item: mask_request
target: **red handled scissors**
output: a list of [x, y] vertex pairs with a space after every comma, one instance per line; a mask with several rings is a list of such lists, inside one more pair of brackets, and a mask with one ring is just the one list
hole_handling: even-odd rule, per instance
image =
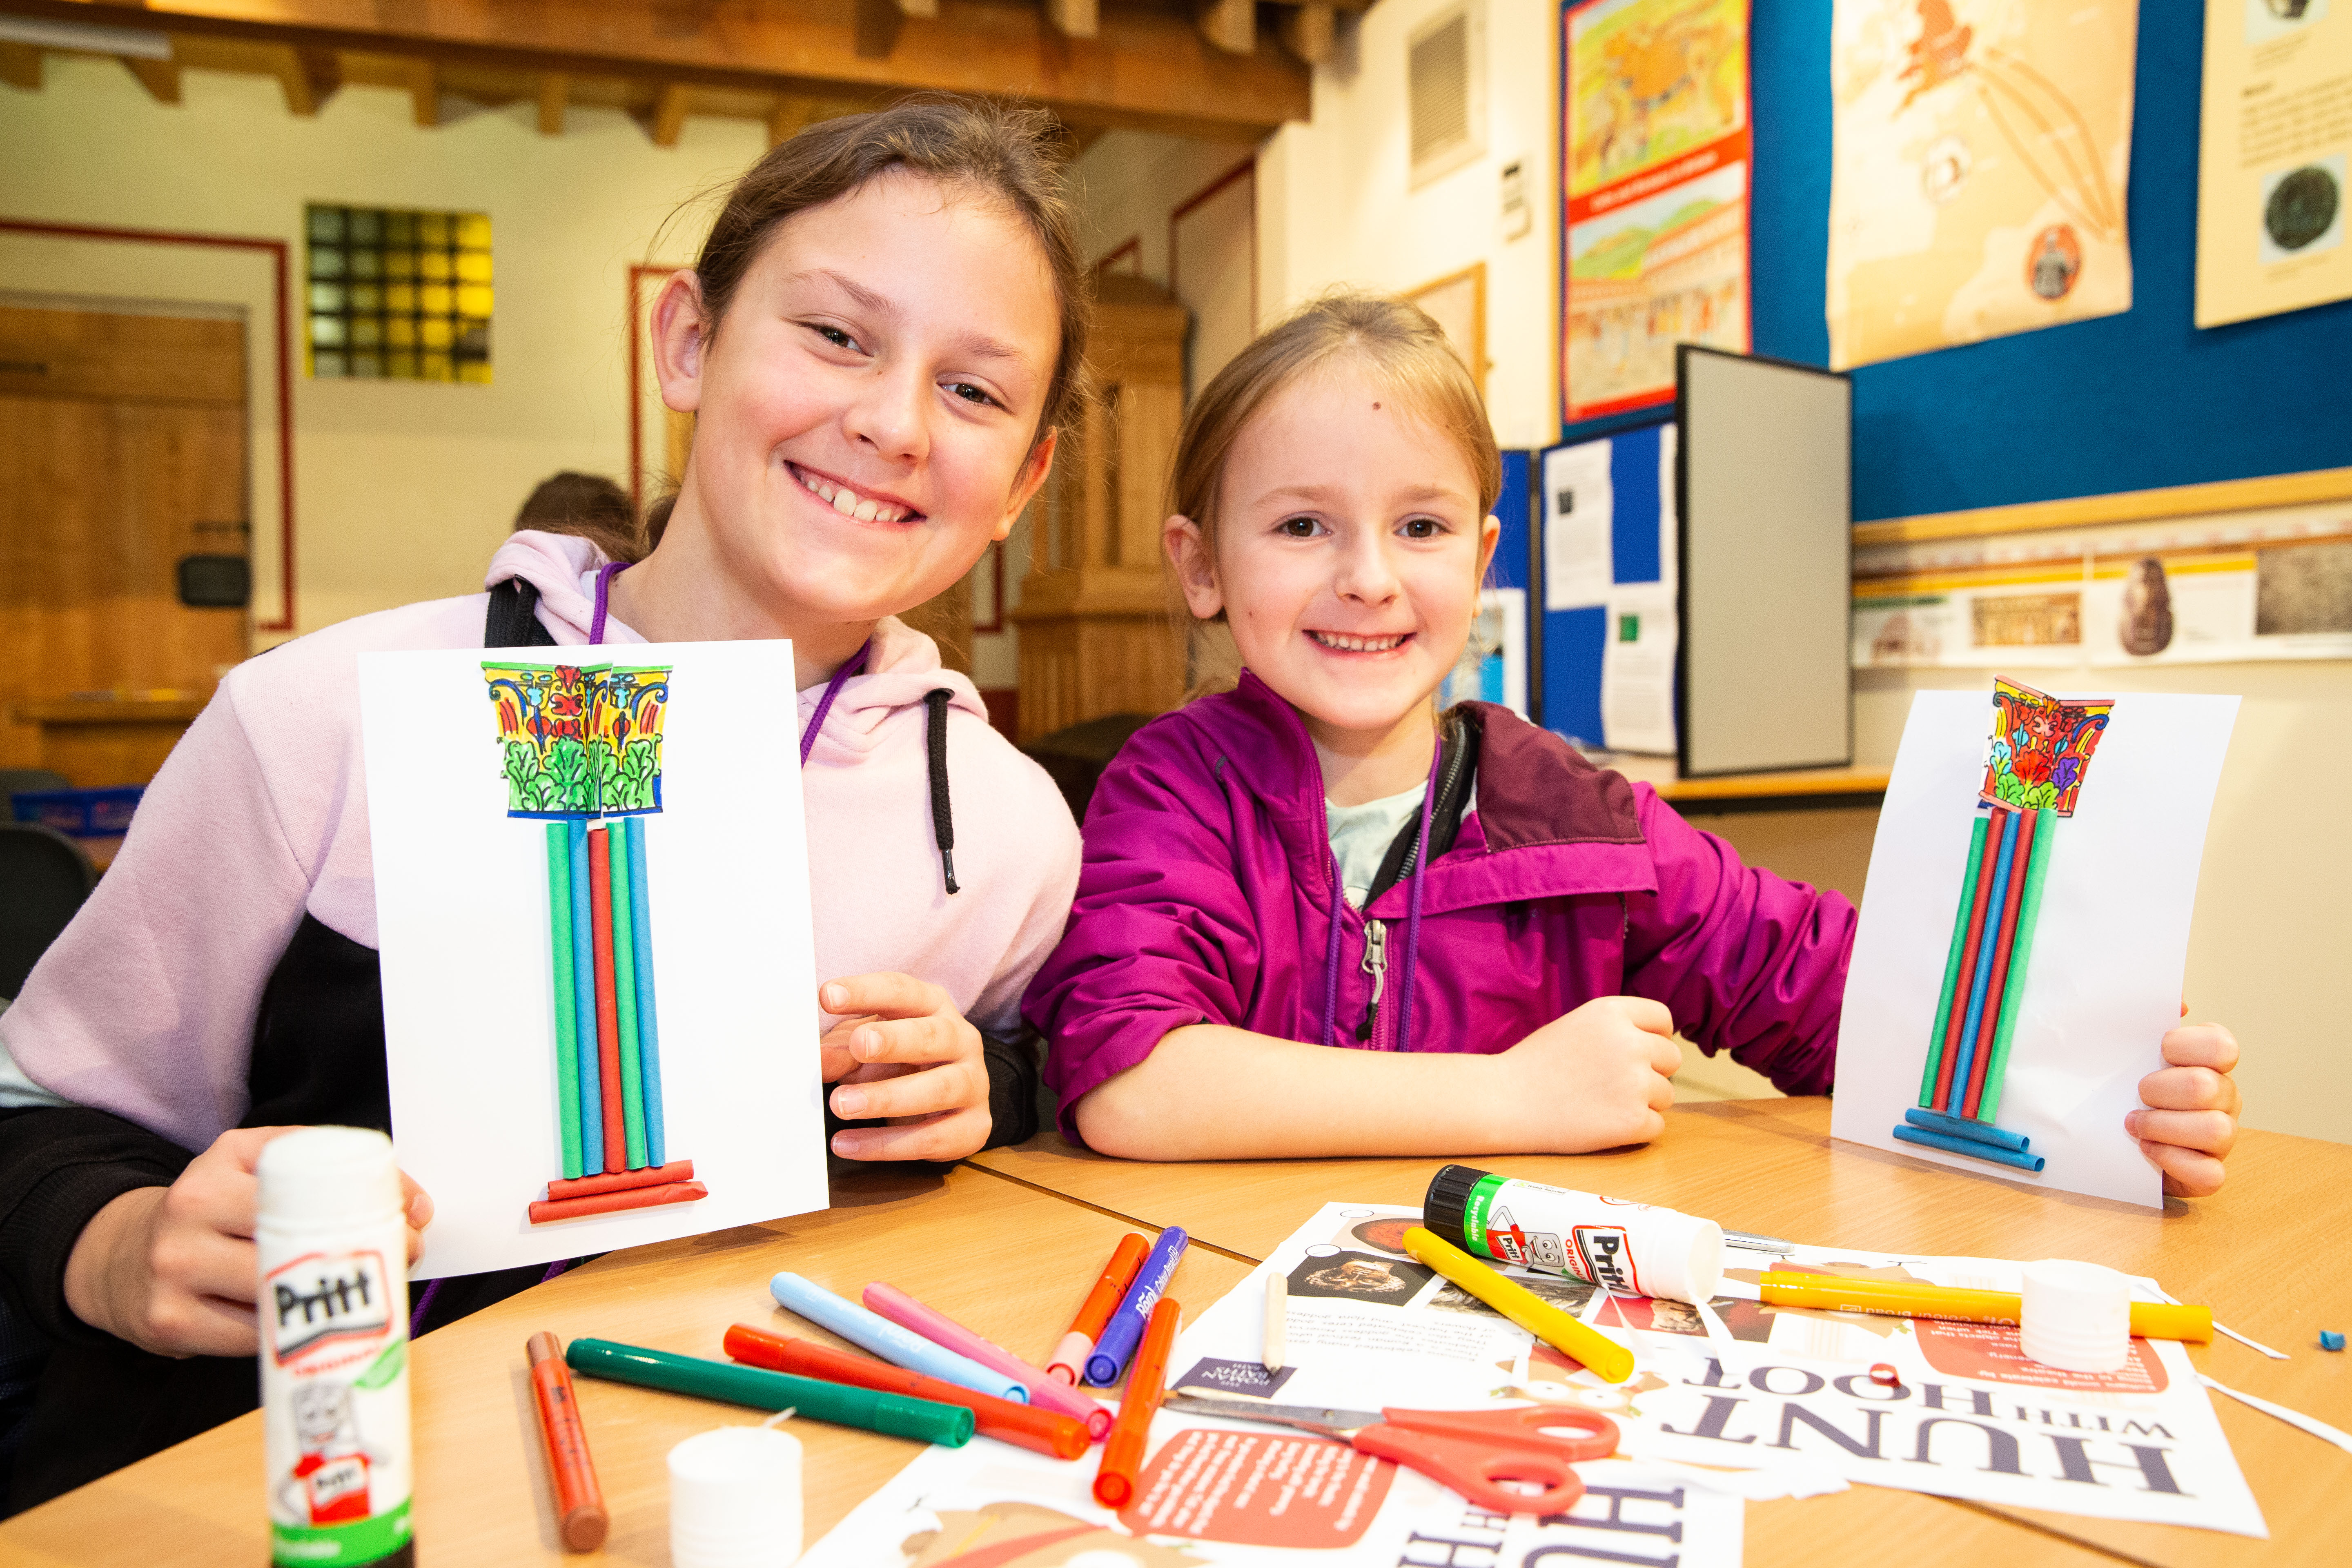
[[[1574, 1407], [1538, 1405], [1466, 1411], [1389, 1409], [1374, 1412], [1267, 1405], [1250, 1400], [1171, 1394], [1163, 1401], [1164, 1409], [1182, 1414], [1296, 1427], [1349, 1442], [1357, 1450], [1415, 1469], [1495, 1513], [1559, 1514], [1572, 1507], [1585, 1489], [1571, 1463], [1608, 1457], [1618, 1448], [1619, 1429], [1606, 1415]], [[1537, 1493], [1511, 1489], [1500, 1482], [1530, 1482], [1546, 1489]], [[1584, 1435], [1573, 1437], [1553, 1435], [1556, 1428], [1571, 1428]]]

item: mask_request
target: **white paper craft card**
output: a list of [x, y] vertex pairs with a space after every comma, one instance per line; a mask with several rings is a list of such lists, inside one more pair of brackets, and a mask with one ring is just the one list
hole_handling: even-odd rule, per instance
[[819, 1209], [827, 1204], [811, 917], [790, 644], [734, 641], [569, 648], [468, 649], [362, 656], [360, 671], [393, 1129], [401, 1166], [434, 1200], [417, 1279], [548, 1262]]
[[[1937, 1031], [1945, 984], [1970, 892], [1971, 835], [1990, 765], [1998, 773], [2010, 743], [1993, 738], [1995, 700], [1979, 692], [1921, 692], [1915, 698], [1880, 816], [1843, 1004], [1832, 1117], [1834, 1137], [2020, 1183], [2160, 1208], [2162, 1177], [2123, 1128], [2143, 1077], [2162, 1067], [2160, 1037], [2179, 1022], [2187, 945], [2208, 816], [2240, 700], [2235, 697], [2132, 694], [2109, 699], [2057, 697], [2057, 704], [2109, 705], [2094, 750], [2082, 757], [2072, 816], [2058, 815], [2070, 773], [2064, 751], [2018, 764], [2032, 788], [2024, 805], [2057, 805], [2034, 821], [2047, 859], [2030, 948], [2015, 946], [2025, 972], [2008, 1008], [2009, 1049], [1989, 1053], [1997, 1113], [1970, 1127], [2021, 1138], [2042, 1169], [1927, 1146], [1895, 1135], [1933, 1095], [1927, 1072], [1932, 1047], [1966, 1032], [1963, 1024]], [[1954, 1065], [1973, 1066], [1973, 1047], [1960, 1039]], [[2062, 728], [2083, 733], [2081, 705]], [[2042, 694], [2001, 681], [2003, 693]]]

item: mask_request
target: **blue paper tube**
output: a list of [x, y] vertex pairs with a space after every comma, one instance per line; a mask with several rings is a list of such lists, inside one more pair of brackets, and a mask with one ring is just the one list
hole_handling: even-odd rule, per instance
[[1893, 1128], [1893, 1136], [1897, 1140], [2015, 1167], [2032, 1173], [2041, 1173], [2046, 1163], [2044, 1157], [2020, 1150], [2009, 1150], [1968, 1139], [1953, 1137], [1906, 1123]]
[[1967, 1014], [1958, 1045], [1959, 1053], [1944, 1111], [1958, 1117], [1971, 1070], [1977, 1036], [1989, 985], [1990, 969], [2006, 889], [2012, 869], [2021, 813], [2010, 813], [2005, 823], [2000, 846], [1996, 874], [1990, 893]]
[[640, 815], [623, 818], [627, 837], [636, 986], [637, 1031], [648, 1163], [656, 1167], [667, 1163], [663, 1091], [660, 1068], [646, 869], [646, 818]]
[[2021, 1152], [2028, 1149], [2030, 1139], [2025, 1135], [2007, 1131], [1984, 1122], [1952, 1117], [1935, 1111], [1906, 1109], [1906, 1121], [1915, 1126], [1948, 1136]]

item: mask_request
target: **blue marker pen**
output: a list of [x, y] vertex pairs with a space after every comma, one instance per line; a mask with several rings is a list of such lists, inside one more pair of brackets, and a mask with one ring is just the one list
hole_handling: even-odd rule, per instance
[[898, 1366], [992, 1396], [1022, 1404], [1029, 1403], [1027, 1387], [966, 1357], [938, 1345], [859, 1305], [814, 1284], [796, 1273], [780, 1272], [771, 1279], [771, 1292], [781, 1305]]
[[1116, 1383], [1137, 1347], [1154, 1305], [1165, 1291], [1190, 1240], [1182, 1228], [1171, 1226], [1161, 1232], [1142, 1265], [1130, 1289], [1104, 1329], [1086, 1363], [1087, 1381], [1097, 1386], [1107, 1387]]

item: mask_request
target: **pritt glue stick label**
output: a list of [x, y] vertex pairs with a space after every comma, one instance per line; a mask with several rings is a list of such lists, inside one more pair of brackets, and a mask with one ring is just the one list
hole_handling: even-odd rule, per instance
[[405, 1260], [396, 1220], [388, 1244], [309, 1251], [278, 1263], [265, 1256], [258, 1308], [273, 1562], [279, 1564], [361, 1565], [404, 1556], [411, 1540], [405, 1282], [391, 1265]]
[[1490, 1173], [1480, 1174], [1462, 1202], [1462, 1233], [1467, 1249], [1488, 1258], [1546, 1272], [1573, 1276], [1616, 1295], [1706, 1300], [1720, 1283], [1722, 1232], [1715, 1223], [1670, 1210]]

